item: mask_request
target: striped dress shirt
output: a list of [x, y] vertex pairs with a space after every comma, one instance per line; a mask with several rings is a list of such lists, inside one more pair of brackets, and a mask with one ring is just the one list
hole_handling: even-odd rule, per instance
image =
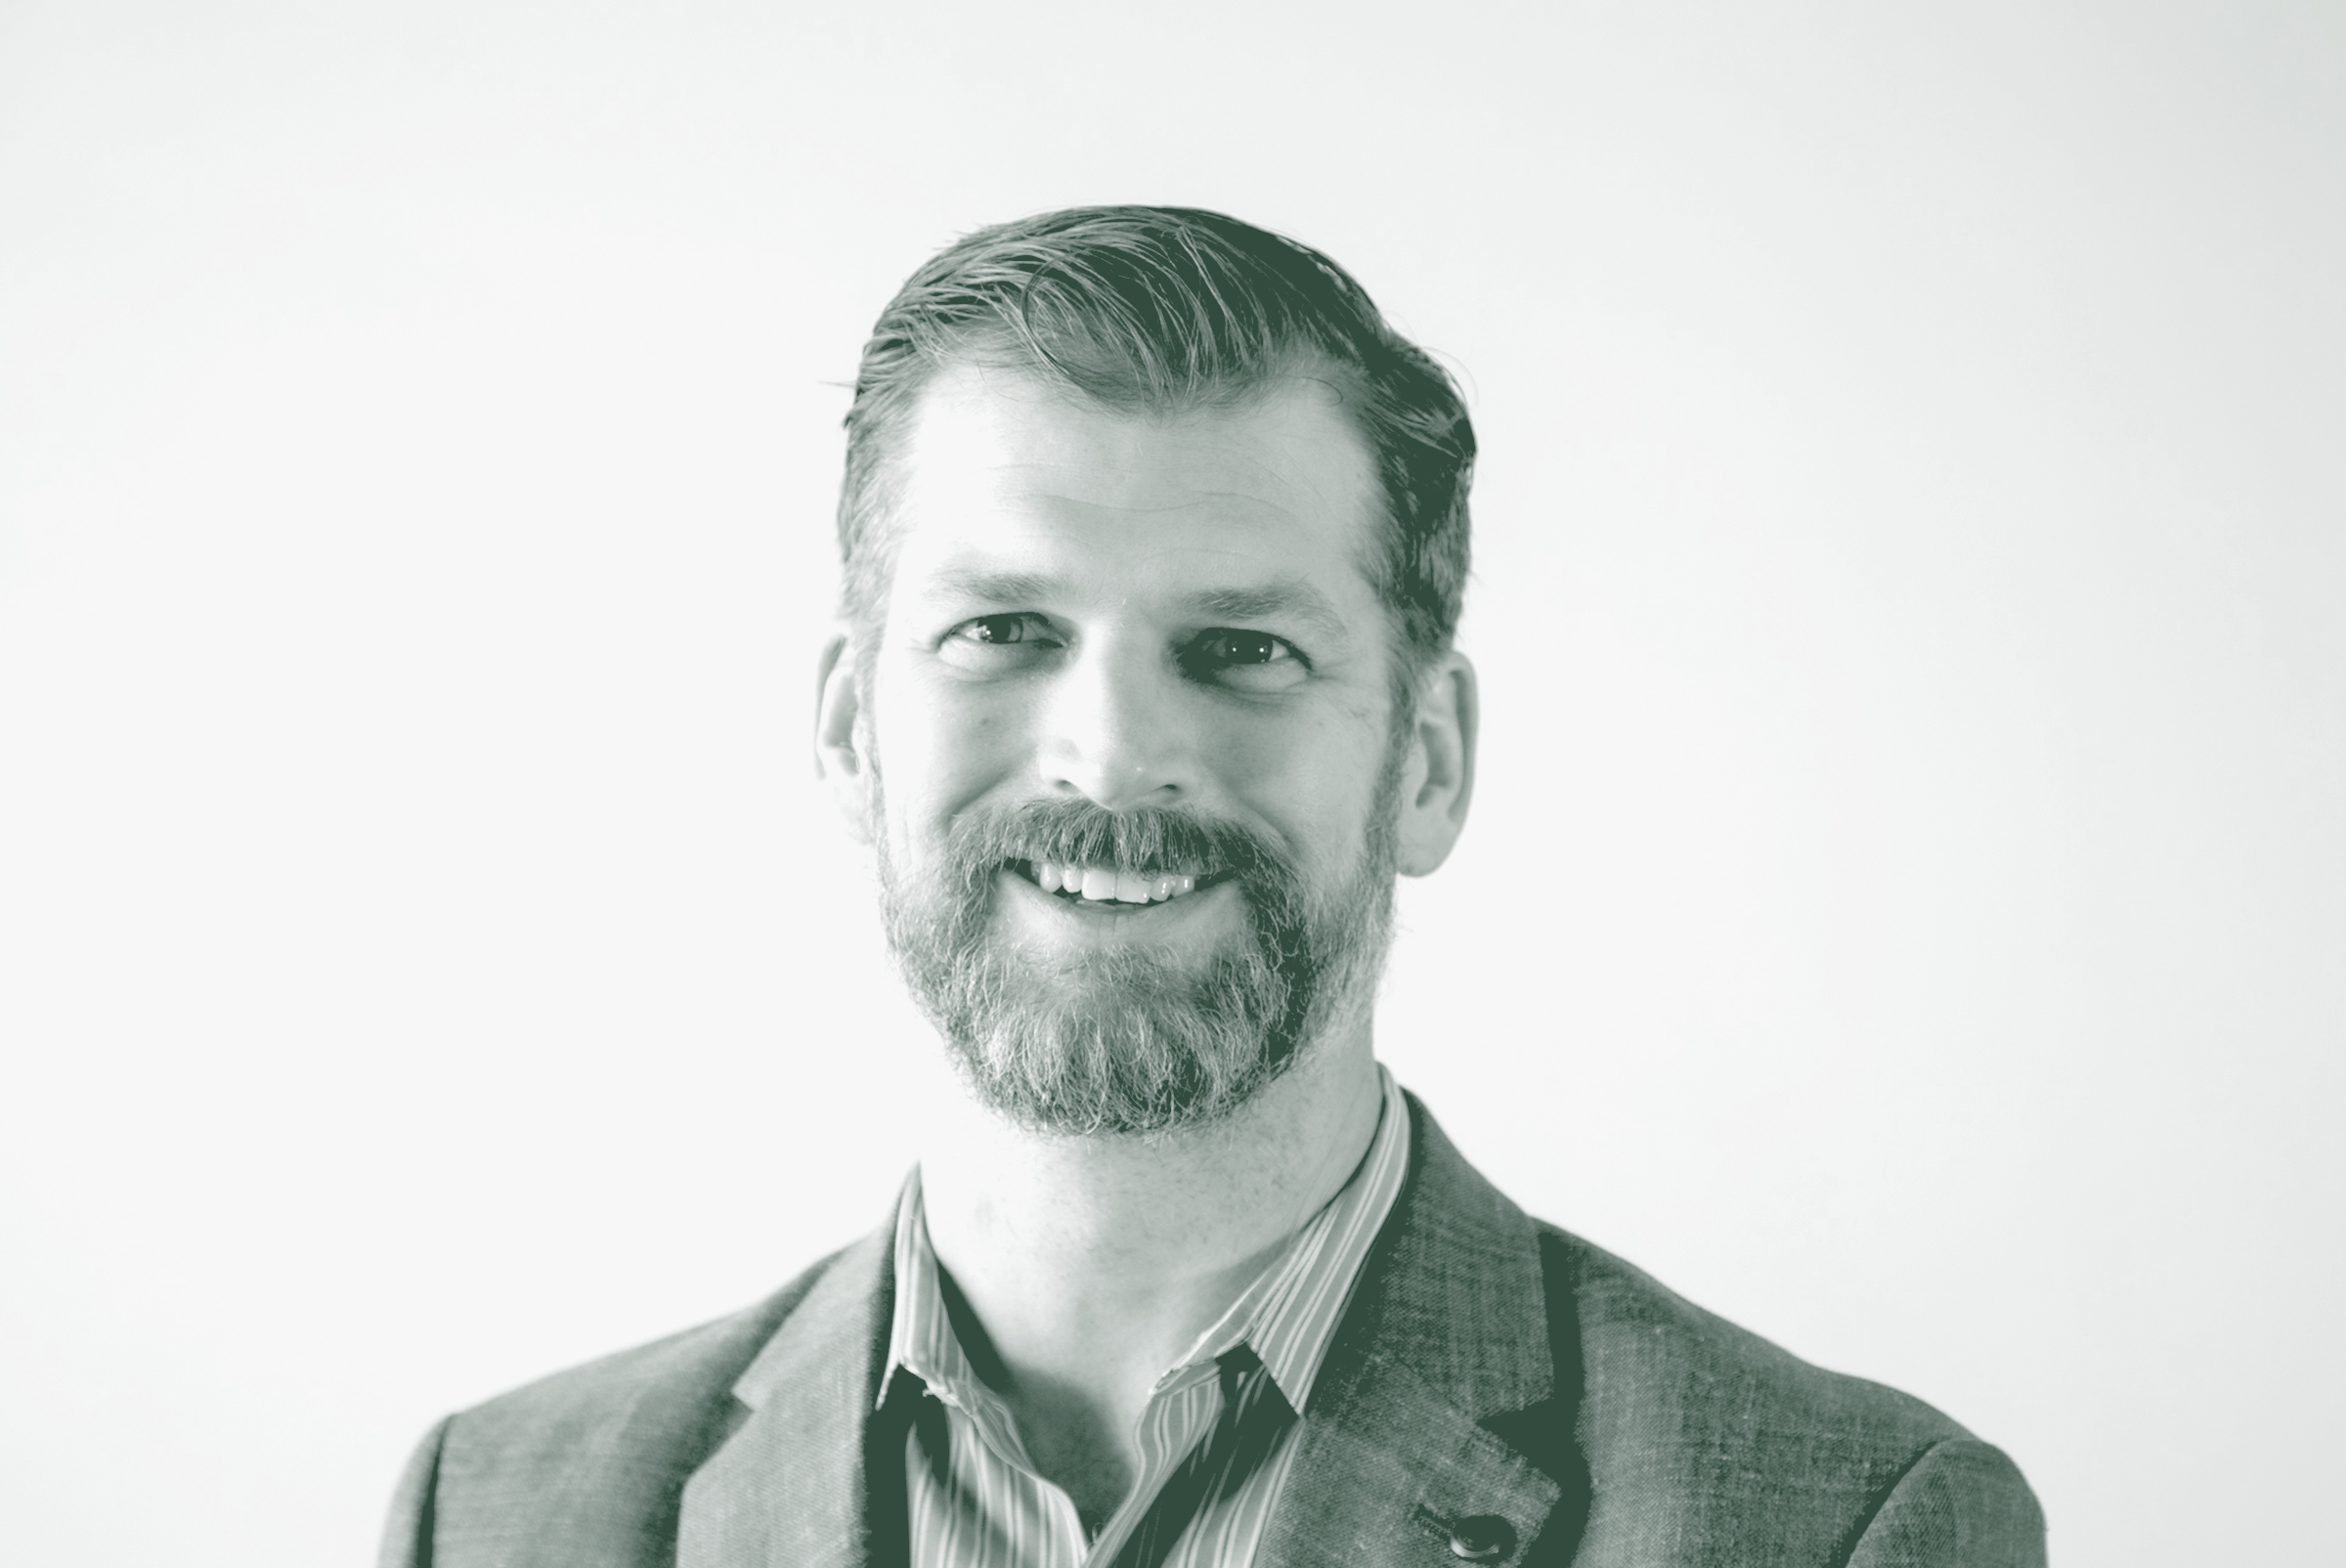
[[1248, 1568], [1296, 1454], [1295, 1427], [1364, 1262], [1404, 1183], [1410, 1146], [1408, 1110], [1393, 1076], [1379, 1065], [1383, 1106], [1370, 1147], [1344, 1188], [1302, 1228], [1231, 1307], [1156, 1383], [1135, 1430], [1142, 1469], [1128, 1497], [1090, 1540], [1070, 1497], [1032, 1465], [1006, 1402], [975, 1374], [950, 1324], [937, 1263], [928, 1239], [918, 1171], [904, 1188], [894, 1236], [895, 1306], [884, 1392], [905, 1372], [927, 1389], [907, 1434], [906, 1480], [911, 1568]]

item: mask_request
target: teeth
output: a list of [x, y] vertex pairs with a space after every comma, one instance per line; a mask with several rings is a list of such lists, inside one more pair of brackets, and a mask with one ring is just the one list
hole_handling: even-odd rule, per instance
[[1165, 901], [1195, 891], [1197, 879], [1195, 874], [1160, 874], [1153, 877], [1109, 867], [1080, 866], [1036, 860], [1032, 865], [1036, 882], [1047, 893], [1066, 892], [1096, 902], [1118, 901], [1137, 905]]

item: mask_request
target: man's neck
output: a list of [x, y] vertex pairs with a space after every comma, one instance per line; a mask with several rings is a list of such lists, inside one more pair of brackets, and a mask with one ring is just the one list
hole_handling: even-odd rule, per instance
[[1242, 1111], [1211, 1127], [1147, 1139], [1035, 1137], [965, 1102], [936, 1127], [921, 1163], [932, 1246], [986, 1336], [978, 1355], [998, 1379], [1039, 1468], [1067, 1489], [1088, 1518], [1104, 1514], [1131, 1482], [1132, 1429], [1154, 1382], [1222, 1315], [1288, 1240], [1344, 1186], [1374, 1137], [1382, 1092], [1365, 1027], [1354, 1037], [1326, 1040]]

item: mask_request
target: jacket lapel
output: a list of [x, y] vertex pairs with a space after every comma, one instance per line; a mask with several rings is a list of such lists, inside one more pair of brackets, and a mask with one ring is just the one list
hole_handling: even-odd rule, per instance
[[[1571, 1472], [1551, 1455], [1540, 1463], [1501, 1433], [1571, 1430], [1571, 1412], [1559, 1412], [1538, 1235], [1532, 1222], [1467, 1165], [1412, 1095], [1412, 1170], [1310, 1395], [1297, 1456], [1257, 1560], [1263, 1568], [1352, 1568], [1356, 1565], [1456, 1564], [1454, 1536], [1469, 1547], [1504, 1547], [1492, 1560], [1515, 1565], [1541, 1534], [1567, 1489], [1551, 1471]], [[1570, 1541], [1546, 1542], [1541, 1555], [1569, 1556]], [[1577, 1534], [1577, 1522], [1558, 1515], [1559, 1534]]]
[[862, 1568], [870, 1560], [868, 1442], [892, 1313], [891, 1229], [886, 1227], [842, 1253], [733, 1385], [732, 1395], [747, 1412], [734, 1433], [685, 1485], [678, 1529], [676, 1568]]
[[[1558, 1388], [1538, 1234], [1530, 1219], [1474, 1172], [1412, 1095], [1412, 1172], [1370, 1257], [1308, 1402], [1295, 1459], [1257, 1558], [1257, 1568], [1382, 1568], [1455, 1563], [1453, 1535], [1506, 1536], [1515, 1546], [1492, 1560], [1518, 1565], [1553, 1518], [1559, 1539], [1543, 1542], [1541, 1556], [1568, 1557], [1579, 1526], [1556, 1503], [1572, 1490], [1569, 1457], [1540, 1454], [1534, 1434], [1571, 1432], [1579, 1377]], [[865, 1568], [902, 1549], [874, 1549], [874, 1484], [901, 1499], [901, 1428], [874, 1418], [893, 1304], [891, 1226], [842, 1252], [732, 1387], [743, 1414], [738, 1427], [684, 1487], [676, 1568]]]

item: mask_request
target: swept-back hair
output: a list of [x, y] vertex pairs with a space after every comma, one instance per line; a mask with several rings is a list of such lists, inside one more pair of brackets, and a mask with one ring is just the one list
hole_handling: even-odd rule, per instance
[[945, 249], [915, 273], [882, 314], [864, 350], [847, 425], [848, 450], [838, 522], [848, 619], [866, 633], [879, 628], [893, 558], [893, 466], [920, 393], [940, 369], [961, 364], [1020, 370], [1110, 408], [1155, 413], [1240, 405], [1284, 377], [1303, 374], [1328, 383], [1372, 457], [1381, 494], [1380, 537], [1363, 567], [1393, 621], [1399, 680], [1410, 680], [1452, 644], [1469, 561], [1468, 491], [1476, 443], [1456, 385], [1433, 360], [1391, 328], [1359, 283], [1319, 251], [1220, 214], [1187, 207], [1101, 206], [1061, 210], [980, 230]]

